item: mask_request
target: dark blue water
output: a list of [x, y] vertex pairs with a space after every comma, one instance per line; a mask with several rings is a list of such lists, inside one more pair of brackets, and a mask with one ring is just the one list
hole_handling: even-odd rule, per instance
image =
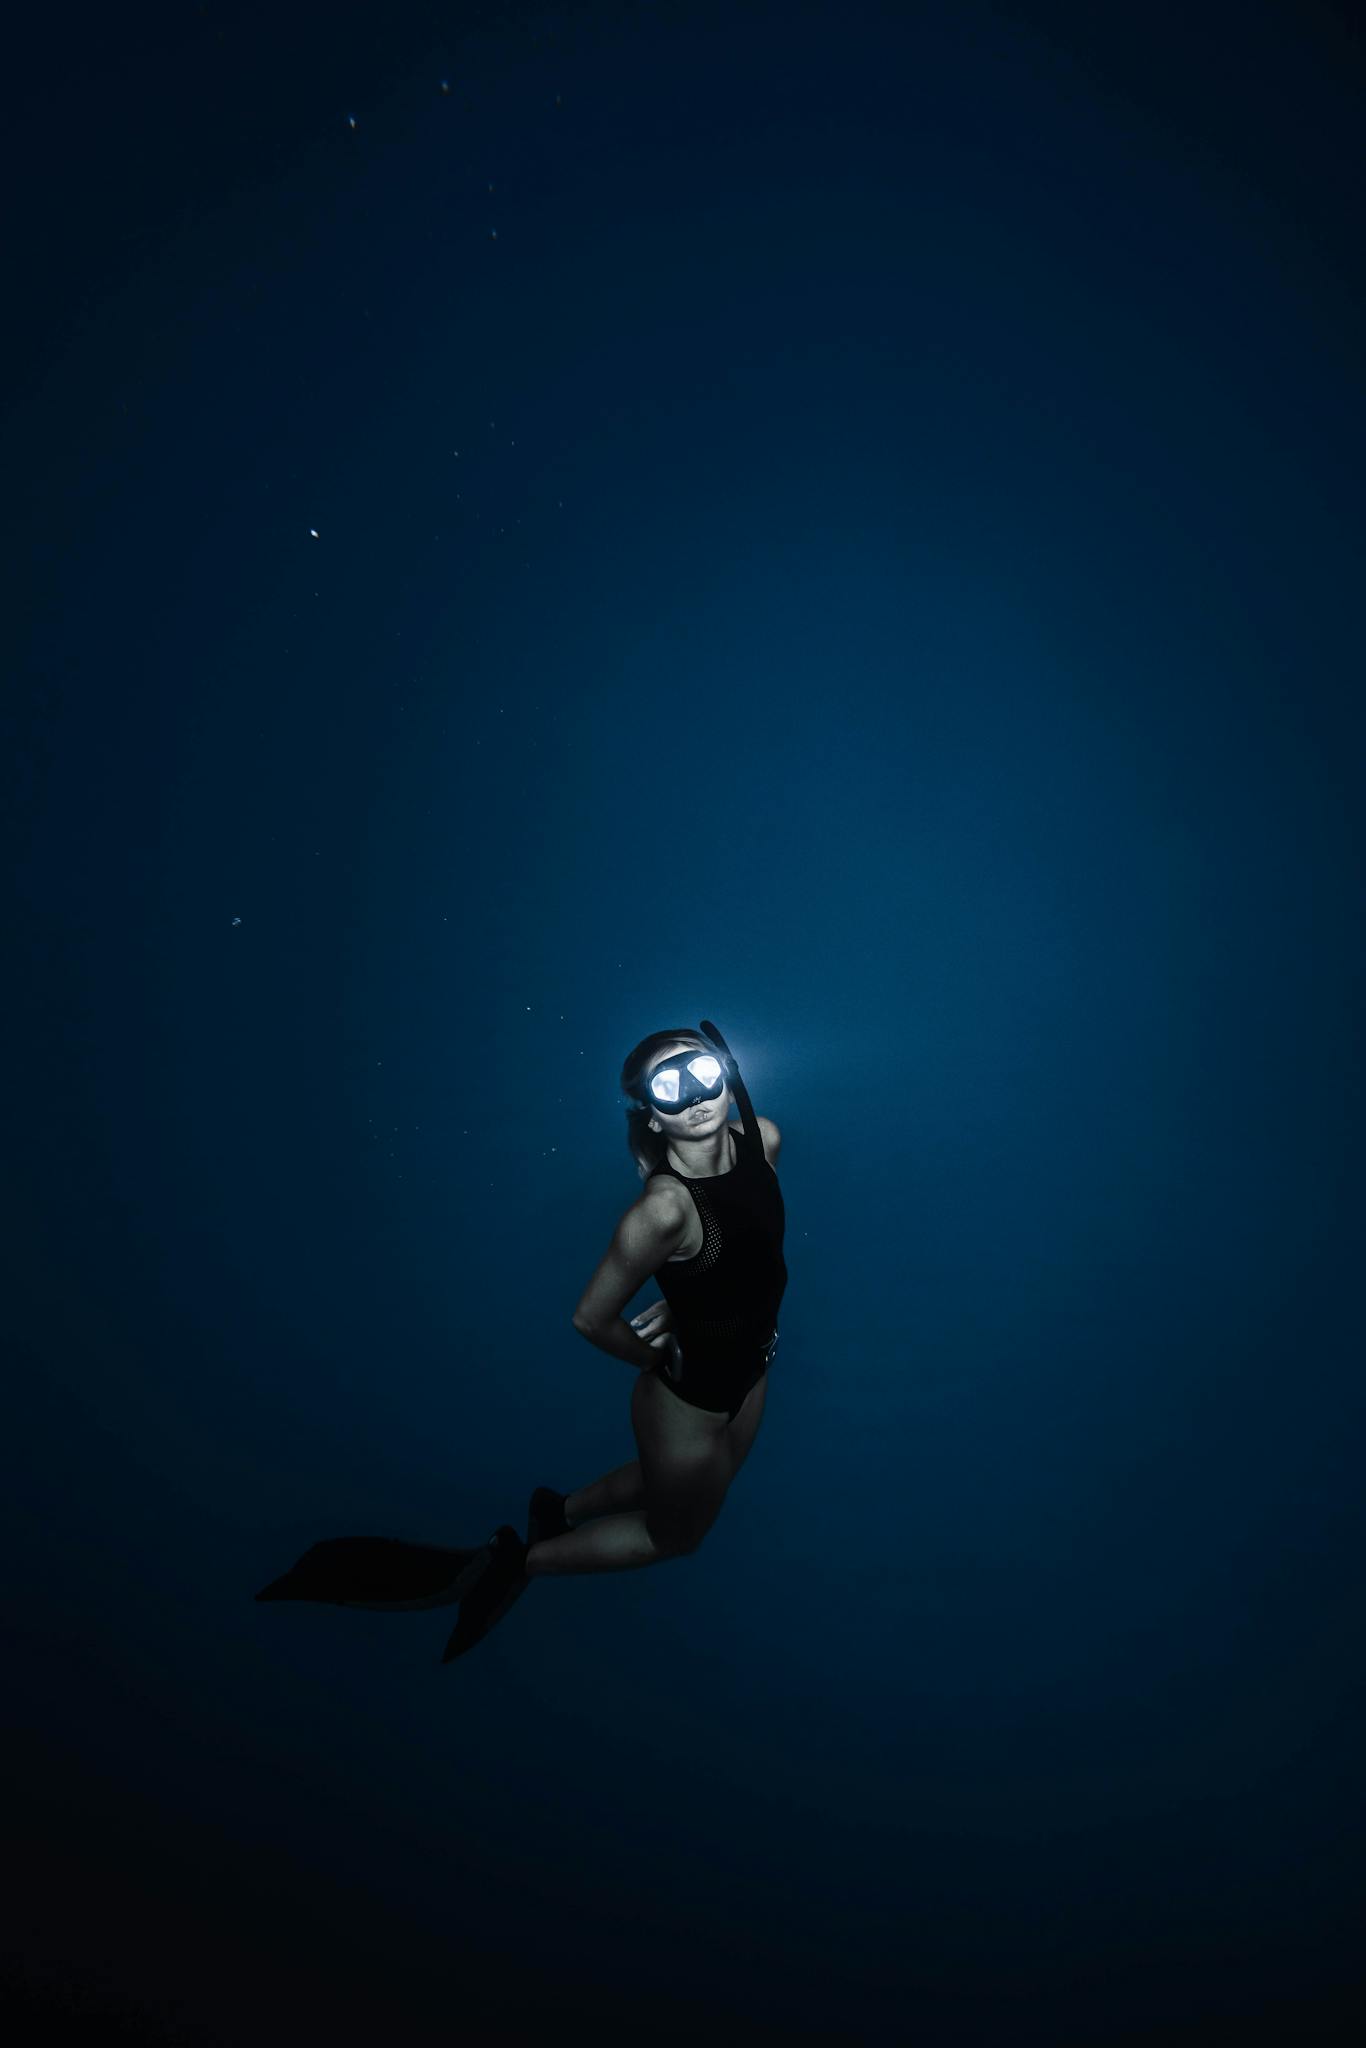
[[[1362, 692], [1362, 41], [1347, 9], [931, 5], [231, 8], [209, 1], [32, 23], [11, 49], [3, 469], [7, 479], [6, 1528], [7, 1993], [25, 2035], [196, 2043], [814, 2042], [1058, 2048], [1350, 2041], [1362, 2021]], [[449, 1619], [253, 1605], [252, 1593], [320, 1535], [369, 1532], [464, 1544], [631, 1457], [631, 1369], [584, 1344], [568, 1318], [637, 1183], [616, 1078], [641, 1037], [715, 1017], [782, 1138], [789, 1286], [762, 1434], [706, 1544], [666, 1570], [538, 1582], [476, 1654], [441, 1668]]]

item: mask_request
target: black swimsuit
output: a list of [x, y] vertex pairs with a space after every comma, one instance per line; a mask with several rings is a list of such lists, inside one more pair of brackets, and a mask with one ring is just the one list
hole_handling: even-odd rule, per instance
[[751, 1137], [732, 1124], [736, 1161], [729, 1172], [704, 1178], [685, 1177], [663, 1159], [649, 1177], [667, 1173], [689, 1190], [703, 1226], [703, 1247], [691, 1260], [665, 1263], [654, 1275], [673, 1313], [675, 1333], [682, 1353], [680, 1379], [661, 1369], [660, 1381], [689, 1405], [734, 1416], [748, 1393], [766, 1371], [777, 1344], [777, 1316], [788, 1278], [782, 1250], [786, 1216], [777, 1174], [765, 1158], [757, 1124]]

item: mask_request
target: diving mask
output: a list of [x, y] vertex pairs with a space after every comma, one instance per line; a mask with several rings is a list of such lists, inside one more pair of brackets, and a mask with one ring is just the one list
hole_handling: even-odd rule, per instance
[[690, 1049], [672, 1056], [655, 1067], [646, 1077], [644, 1088], [647, 1105], [665, 1115], [676, 1116], [699, 1102], [710, 1100], [720, 1096], [726, 1084], [722, 1063], [714, 1054], [696, 1049]]

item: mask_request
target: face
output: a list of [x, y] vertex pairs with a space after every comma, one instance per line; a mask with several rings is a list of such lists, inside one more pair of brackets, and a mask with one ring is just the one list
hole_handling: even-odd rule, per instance
[[[650, 1128], [672, 1138], [708, 1135], [720, 1127], [728, 1115], [732, 1098], [728, 1087], [724, 1083], [720, 1095], [703, 1102], [694, 1103], [677, 1115], [671, 1115], [657, 1104], [653, 1106]], [[680, 1052], [711, 1050], [686, 1041], [678, 1041], [657, 1051], [650, 1062], [652, 1068]]]

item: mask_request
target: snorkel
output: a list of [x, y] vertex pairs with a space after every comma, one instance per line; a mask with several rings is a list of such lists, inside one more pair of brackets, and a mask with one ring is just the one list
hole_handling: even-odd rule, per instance
[[699, 1033], [712, 1044], [721, 1060], [725, 1077], [740, 1110], [746, 1139], [751, 1146], [758, 1131], [757, 1122], [749, 1094], [730, 1048], [715, 1023], [704, 1019], [699, 1026]]

